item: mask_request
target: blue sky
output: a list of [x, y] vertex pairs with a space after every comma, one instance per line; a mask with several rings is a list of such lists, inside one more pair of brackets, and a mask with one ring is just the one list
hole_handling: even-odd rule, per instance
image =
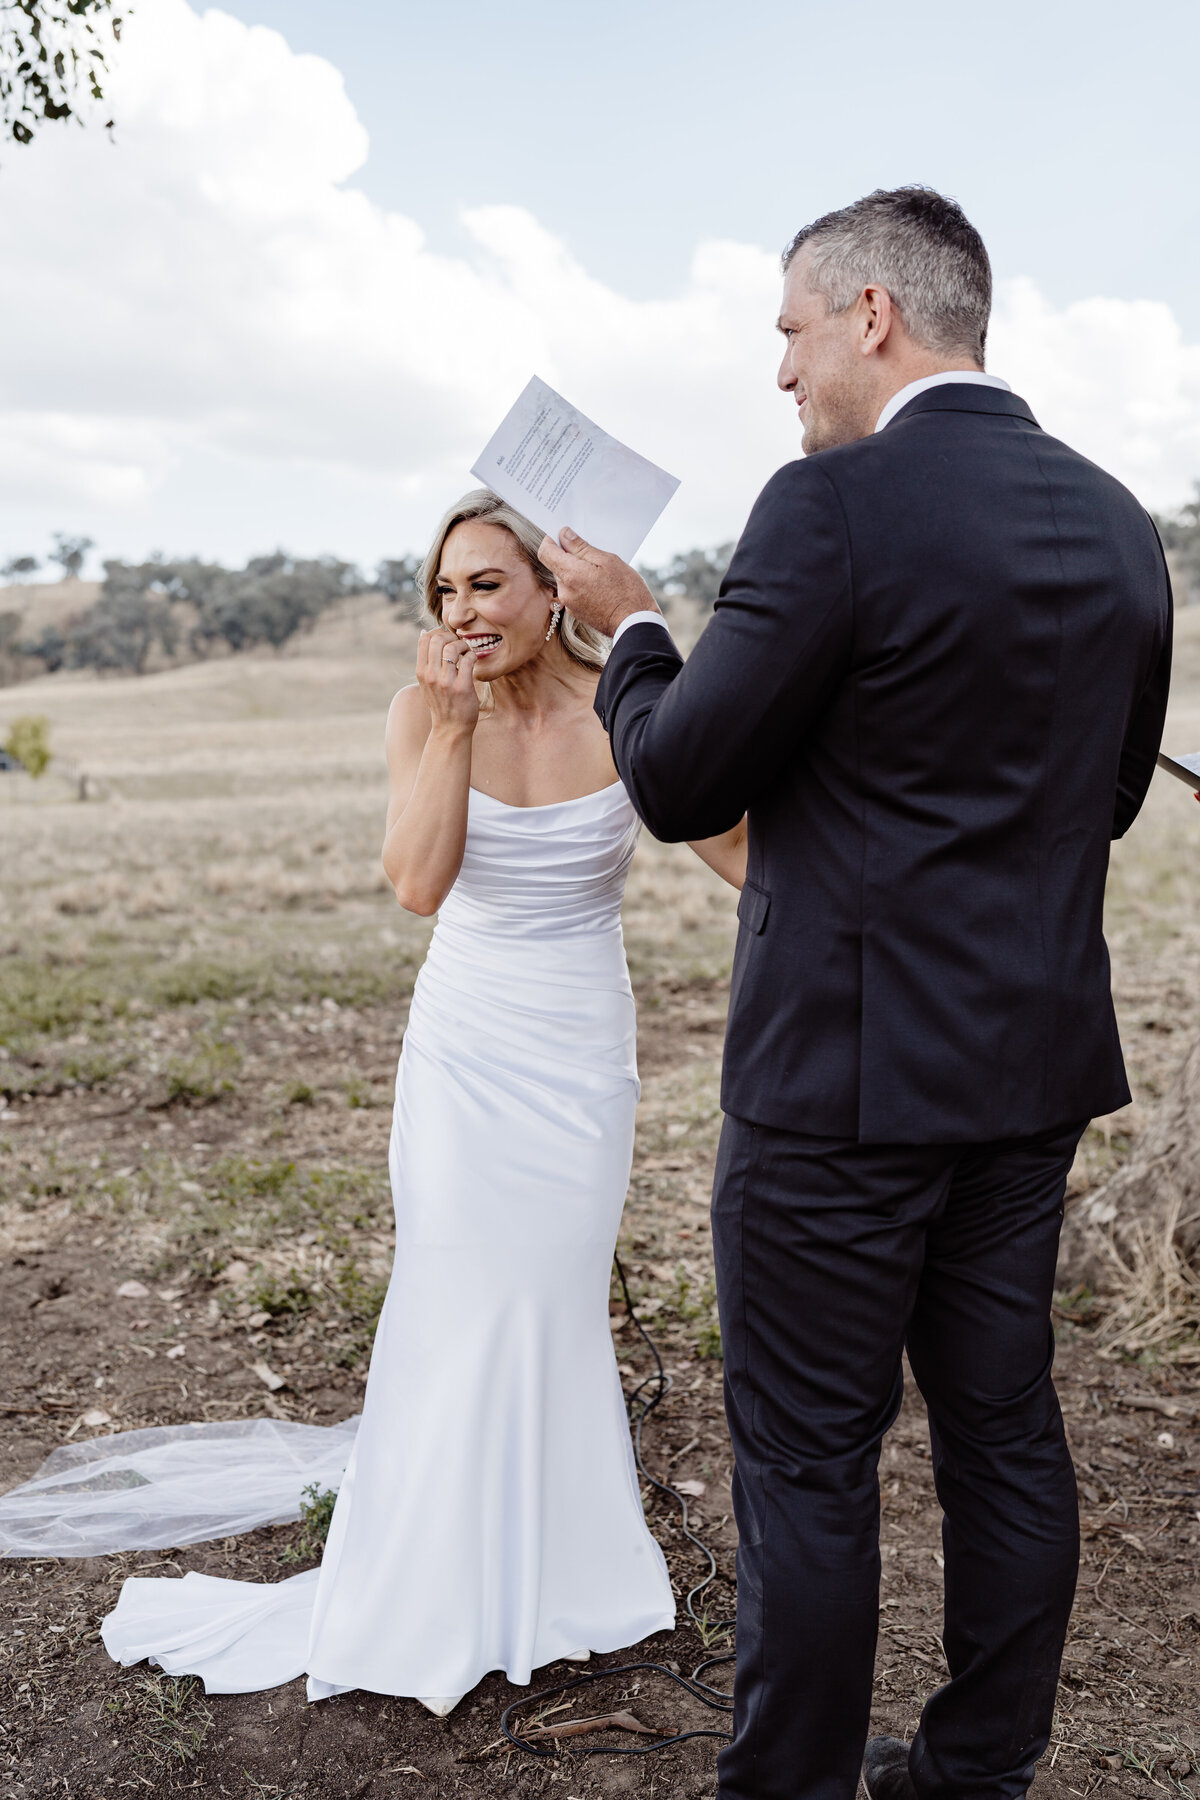
[[998, 10], [913, 0], [906, 6], [608, 0], [602, 7], [395, 0], [137, 0], [109, 84], [116, 139], [66, 126], [0, 158], [6, 280], [0, 287], [0, 335], [23, 352], [0, 363], [0, 556], [43, 552], [54, 529], [95, 537], [95, 558], [192, 553], [232, 560], [277, 546], [373, 561], [422, 546], [507, 406], [536, 371], [611, 431], [682, 478], [680, 490], [645, 547], [648, 558], [736, 536], [759, 487], [799, 446], [794, 410], [774, 387], [779, 250], [797, 226], [875, 186], [922, 180], [957, 195], [988, 241], [998, 284], [989, 365], [1015, 382], [1043, 423], [1120, 476], [1153, 508], [1178, 506], [1200, 473], [1200, 251], [1194, 127], [1200, 8], [1168, 0], [1130, 6], [1020, 1]]
[[802, 222], [871, 188], [921, 180], [957, 195], [986, 237], [998, 274], [1031, 276], [1060, 305], [1089, 293], [1169, 301], [1191, 337], [1200, 336], [1200, 189], [1195, 131], [1200, 57], [1200, 7], [1175, 1], [1021, 0], [977, 8], [946, 0], [836, 5], [827, 0], [602, 0], [599, 5], [361, 0], [225, 0], [226, 11], [283, 31], [292, 47], [334, 60], [371, 138], [371, 159], [354, 181], [373, 197], [418, 219], [437, 247], [461, 249], [455, 222], [462, 207], [498, 202], [526, 206], [601, 278], [639, 297], [668, 293], [683, 280], [694, 243], [714, 235], [779, 248]]

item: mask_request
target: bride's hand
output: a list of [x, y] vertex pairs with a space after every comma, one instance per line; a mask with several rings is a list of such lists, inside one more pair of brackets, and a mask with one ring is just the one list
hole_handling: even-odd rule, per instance
[[434, 727], [447, 726], [473, 731], [478, 721], [480, 709], [473, 673], [477, 658], [475, 652], [444, 627], [421, 633], [417, 654], [416, 677], [430, 712]]

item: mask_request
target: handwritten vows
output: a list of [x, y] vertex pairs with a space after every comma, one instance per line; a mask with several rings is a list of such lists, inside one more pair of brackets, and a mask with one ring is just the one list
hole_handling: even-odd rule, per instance
[[630, 561], [680, 484], [677, 479], [608, 435], [536, 376], [528, 384], [472, 468], [471, 474], [556, 540], [562, 527], [569, 526], [591, 544]]

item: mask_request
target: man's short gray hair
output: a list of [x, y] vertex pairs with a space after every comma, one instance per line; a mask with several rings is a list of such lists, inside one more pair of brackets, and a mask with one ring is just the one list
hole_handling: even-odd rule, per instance
[[890, 191], [878, 190], [842, 209], [823, 216], [796, 233], [782, 257], [785, 272], [803, 247], [809, 250], [808, 280], [811, 287], [825, 296], [832, 313], [848, 311], [868, 284], [886, 288], [912, 339], [939, 355], [967, 355], [983, 367], [992, 288], [990, 263], [982, 239], [955, 202], [926, 187], [912, 186]]

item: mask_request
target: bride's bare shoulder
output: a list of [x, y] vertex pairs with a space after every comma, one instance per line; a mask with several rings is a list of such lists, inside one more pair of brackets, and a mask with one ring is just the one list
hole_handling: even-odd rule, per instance
[[422, 745], [429, 733], [431, 721], [428, 707], [418, 685], [414, 682], [401, 689], [394, 695], [389, 708], [386, 733], [389, 744], [403, 745], [412, 744]]

